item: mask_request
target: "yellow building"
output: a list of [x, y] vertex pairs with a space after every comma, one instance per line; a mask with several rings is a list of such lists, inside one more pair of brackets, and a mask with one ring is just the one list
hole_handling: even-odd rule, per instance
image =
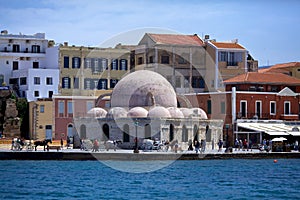
[[29, 102], [29, 125], [30, 123], [29, 131], [29, 135], [30, 139], [42, 140], [48, 138], [46, 139], [51, 139], [53, 138], [52, 133], [53, 135], [53, 118], [54, 120], [53, 113], [53, 105], [52, 100], [51, 98], [48, 98], [44, 99], [39, 99], [36, 101]]
[[107, 48], [68, 46], [68, 43], [65, 42], [63, 46], [60, 47], [59, 59], [60, 71], [60, 83], [59, 87], [60, 95], [65, 96], [98, 96], [106, 93], [110, 93], [112, 89], [121, 78], [125, 74], [130, 71], [131, 67], [130, 60], [130, 49], [119, 44], [116, 48]]

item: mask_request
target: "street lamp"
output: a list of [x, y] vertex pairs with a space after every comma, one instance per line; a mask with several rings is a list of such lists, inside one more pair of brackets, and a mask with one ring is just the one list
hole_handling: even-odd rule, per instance
[[134, 123], [136, 131], [135, 144], [135, 148], [133, 152], [134, 153], [139, 153], [138, 146], [138, 142], [137, 131], [138, 123], [137, 119]]
[[228, 152], [229, 151], [229, 147], [228, 149], [229, 145], [228, 136], [228, 132], [230, 125], [228, 124], [225, 125], [226, 131], [226, 147], [225, 152]]

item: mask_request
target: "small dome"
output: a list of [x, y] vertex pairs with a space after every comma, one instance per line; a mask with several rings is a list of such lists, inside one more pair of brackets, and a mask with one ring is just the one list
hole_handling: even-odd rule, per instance
[[120, 80], [116, 85], [113, 90], [111, 97], [111, 107], [125, 107], [129, 108], [138, 107], [146, 107], [150, 106], [159, 105], [165, 107], [177, 107], [177, 101], [176, 94], [172, 86], [163, 76], [158, 73], [152, 71], [146, 70], [139, 70], [129, 74]]
[[107, 114], [107, 111], [102, 108], [96, 107], [94, 108], [93, 108], [87, 112], [87, 116], [90, 117], [101, 118], [105, 118]]
[[148, 113], [148, 112], [145, 108], [139, 107], [135, 107], [131, 109], [130, 109], [128, 113], [127, 114], [128, 117], [132, 117], [133, 118], [137, 117], [144, 118], [142, 117], [147, 117]]
[[188, 108], [180, 108], [180, 110], [183, 114], [185, 118], [191, 117], [193, 114], [193, 110], [192, 110]]
[[106, 117], [109, 118], [123, 118], [127, 117], [127, 113], [128, 113], [126, 109], [119, 107], [113, 107], [115, 108], [111, 108], [107, 114]]
[[184, 118], [184, 116], [180, 109], [175, 107], [170, 107], [168, 108], [167, 108], [172, 118]]
[[153, 107], [149, 110], [148, 115], [148, 117], [159, 117], [170, 118], [171, 116], [168, 110], [169, 109], [164, 108], [166, 107], [158, 106], [154, 106], [156, 107]]
[[193, 110], [193, 114], [201, 119], [208, 119], [207, 115], [203, 109], [199, 108], [194, 108], [190, 109]]

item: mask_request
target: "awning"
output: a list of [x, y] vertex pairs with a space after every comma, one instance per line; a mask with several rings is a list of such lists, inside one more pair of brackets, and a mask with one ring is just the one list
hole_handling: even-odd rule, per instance
[[295, 131], [291, 131], [294, 126], [295, 125], [288, 125], [283, 123], [265, 122], [240, 122], [242, 123], [237, 123], [237, 125], [238, 127], [250, 130], [257, 132], [260, 132], [265, 133], [269, 135], [276, 136], [286, 136], [290, 135], [295, 136], [300, 136], [300, 132]]

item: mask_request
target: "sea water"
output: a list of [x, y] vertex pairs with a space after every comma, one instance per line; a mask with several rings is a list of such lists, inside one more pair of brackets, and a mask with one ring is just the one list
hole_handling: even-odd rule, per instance
[[[17, 161], [13, 160], [7, 161], [0, 161], [0, 199], [234, 199], [239, 200], [246, 199], [300, 199], [300, 159], [279, 159], [276, 163], [271, 159], [259, 160], [235, 159], [233, 160], [204, 160], [186, 161], [178, 160], [163, 168], [152, 171], [140, 173], [127, 172], [113, 168], [106, 164], [98, 161]], [[126, 161], [121, 161], [125, 165], [129, 164], [149, 166], [161, 161], [147, 162], [149, 161], [138, 161], [134, 162]]]

